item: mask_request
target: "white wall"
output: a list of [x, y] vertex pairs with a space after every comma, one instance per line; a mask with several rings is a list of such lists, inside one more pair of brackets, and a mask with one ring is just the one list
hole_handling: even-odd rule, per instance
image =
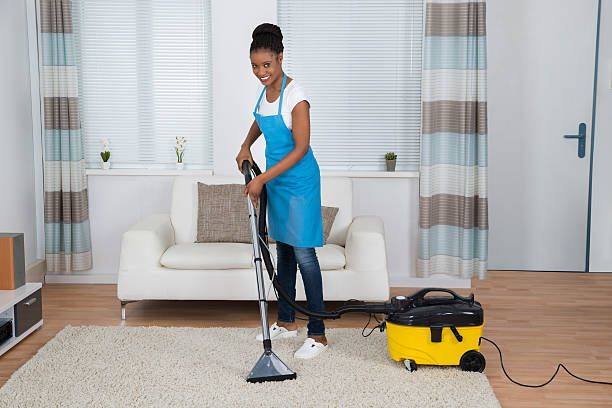
[[[251, 73], [249, 54], [252, 30], [262, 22], [276, 23], [276, 0], [268, 0], [257, 2], [244, 1], [240, 3], [240, 12], [236, 12], [235, 3], [212, 0], [213, 68], [213, 91], [214, 173], [222, 175], [238, 174], [235, 162], [235, 156], [253, 120], [252, 110], [262, 86]], [[146, 215], [158, 212], [169, 213], [172, 176], [139, 176], [89, 175], [90, 218], [92, 235], [93, 269], [76, 277], [47, 277], [48, 282], [70, 280], [74, 282], [116, 282], [121, 234], [132, 224]], [[391, 285], [406, 285], [420, 285], [422, 281], [414, 280], [417, 253], [418, 183], [417, 178], [354, 178], [353, 210], [355, 215], [377, 215], [382, 217], [385, 224]], [[252, 149], [256, 161], [263, 165], [265, 161], [263, 136]], [[469, 285], [469, 280], [458, 280], [451, 283], [461, 286]]]
[[592, 218], [590, 270], [594, 272], [612, 272], [612, 184], [609, 179], [612, 172], [612, 23], [612, 2], [603, 0], [602, 6], [598, 79], [597, 110], [597, 124], [595, 137], [593, 167]]
[[0, 0], [0, 145], [2, 149], [2, 156], [0, 160], [0, 231], [7, 232], [24, 232], [26, 266], [36, 260], [37, 249], [34, 162], [34, 151], [32, 135], [33, 128], [31, 112], [31, 107], [26, 7], [25, 1], [17, 0]]
[[[234, 159], [253, 121], [252, 111], [261, 86], [252, 73], [249, 56], [252, 30], [262, 22], [277, 23], [277, 0], [264, 0], [256, 2], [240, 1], [240, 12], [236, 12], [236, 3], [219, 0], [212, 0], [213, 102], [214, 166], [216, 175], [236, 174], [237, 168]], [[252, 148], [255, 161], [261, 164], [265, 163], [263, 135]]]
[[490, 228], [489, 251], [489, 268], [494, 269], [502, 269], [512, 265], [520, 265], [525, 263], [524, 254], [520, 235], [509, 233], [516, 230], [516, 226], [524, 225], [526, 218], [519, 200], [524, 196], [525, 178], [523, 160], [522, 118], [523, 100], [529, 96], [523, 90], [520, 67], [528, 63], [522, 60], [521, 46], [526, 40], [525, 31], [521, 25], [526, 6], [523, 0], [489, 0], [487, 5], [488, 112], [489, 158], [489, 216]]

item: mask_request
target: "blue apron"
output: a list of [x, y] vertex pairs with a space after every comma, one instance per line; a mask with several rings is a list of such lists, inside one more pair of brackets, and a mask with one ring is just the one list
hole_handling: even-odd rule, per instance
[[[307, 153], [293, 166], [278, 176], [266, 183], [268, 194], [268, 223], [269, 235], [276, 240], [297, 247], [323, 247], [323, 233], [321, 208], [320, 175], [319, 167], [310, 146]], [[253, 113], [256, 121], [266, 140], [266, 170], [275, 165], [294, 149], [294, 142], [291, 130], [285, 125], [281, 112], [286, 81], [286, 77], [283, 73], [281, 90], [279, 98], [278, 111], [276, 115], [263, 116], [258, 113], [259, 107], [267, 87], [264, 88], [258, 100]]]

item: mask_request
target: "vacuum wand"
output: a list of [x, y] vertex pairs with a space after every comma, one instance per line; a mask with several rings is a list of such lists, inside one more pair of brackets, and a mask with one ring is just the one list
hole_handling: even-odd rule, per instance
[[[257, 256], [255, 258], [255, 262], [259, 302], [263, 333], [264, 350], [269, 351], [271, 347], [271, 343], [267, 315], [267, 304], [265, 296], [265, 288], [263, 278], [263, 274], [261, 262], [261, 258]], [[256, 233], [256, 221], [257, 217], [255, 214], [255, 209], [253, 203], [249, 200], [248, 205], [249, 207], [250, 219], [252, 234], [253, 249], [255, 254], [261, 254]]]
[[[263, 353], [247, 377], [247, 382], [253, 383], [271, 381], [280, 381], [296, 378], [296, 373], [289, 368], [272, 350], [272, 346], [268, 324], [267, 302], [266, 298], [262, 265], [261, 248], [259, 240], [259, 234], [257, 226], [257, 216], [255, 208], [249, 197], [247, 197], [252, 237], [252, 242], [258, 289], [258, 295], [263, 337]], [[243, 171], [245, 174], [245, 181], [248, 185], [251, 177], [247, 167], [243, 162]]]

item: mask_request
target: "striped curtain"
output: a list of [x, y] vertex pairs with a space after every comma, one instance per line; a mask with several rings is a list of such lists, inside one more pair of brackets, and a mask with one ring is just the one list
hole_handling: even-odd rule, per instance
[[488, 221], [487, 184], [487, 113], [486, 88], [486, 1], [427, 0], [422, 89], [422, 136], [420, 181], [419, 236], [418, 276], [426, 277], [436, 274], [445, 274], [462, 278], [469, 278], [475, 275], [484, 279], [487, 267]]
[[70, 0], [40, 0], [40, 21], [42, 58], [41, 73], [42, 94], [44, 101], [44, 186], [46, 259], [48, 272], [59, 274], [87, 270], [92, 267], [87, 185], [82, 137], [80, 127], [77, 74], [72, 29], [72, 9]]

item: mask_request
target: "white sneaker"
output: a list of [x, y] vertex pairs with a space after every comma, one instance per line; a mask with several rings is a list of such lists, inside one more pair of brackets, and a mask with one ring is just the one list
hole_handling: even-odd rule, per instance
[[[272, 340], [286, 338], [290, 338], [297, 337], [298, 333], [297, 329], [291, 331], [283, 327], [278, 326], [276, 322], [269, 328], [270, 334], [270, 339]], [[263, 341], [263, 334], [261, 333], [256, 336], [257, 341]]]
[[303, 345], [295, 352], [294, 357], [298, 359], [309, 359], [313, 358], [317, 356], [325, 350], [328, 346], [316, 341], [311, 338], [306, 338]]

